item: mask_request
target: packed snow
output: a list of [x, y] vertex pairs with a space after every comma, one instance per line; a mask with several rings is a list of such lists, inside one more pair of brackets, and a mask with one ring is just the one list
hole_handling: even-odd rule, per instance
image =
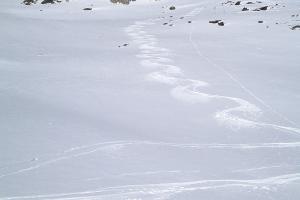
[[225, 0], [64, 0], [0, 0], [0, 135], [0, 200], [103, 200], [217, 200], [296, 200], [300, 199], [300, 10], [300, 0], [229, 1]]

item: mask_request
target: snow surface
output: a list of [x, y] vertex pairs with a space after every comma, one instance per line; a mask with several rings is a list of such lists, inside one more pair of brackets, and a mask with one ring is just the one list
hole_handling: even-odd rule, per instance
[[[75, 199], [103, 199], [146, 200], [150, 199], [261, 200], [271, 199], [282, 200], [298, 200], [300, 196], [300, 55], [300, 32], [290, 28], [300, 23], [300, 0], [268, 0], [253, 4], [242, 1], [242, 5], [236, 6], [221, 0], [137, 0], [127, 5], [113, 4], [108, 0], [71, 0], [67, 3], [23, 5], [19, 0], [0, 0], [0, 7], [0, 148], [0, 200], [21, 199]], [[207, 23], [216, 19], [224, 20], [225, 26]], [[270, 8], [265, 11], [251, 11], [266, 5]], [[172, 11], [168, 8], [173, 5], [177, 8]], [[245, 6], [250, 11], [240, 11]], [[82, 10], [89, 7], [94, 8], [89, 11]]]

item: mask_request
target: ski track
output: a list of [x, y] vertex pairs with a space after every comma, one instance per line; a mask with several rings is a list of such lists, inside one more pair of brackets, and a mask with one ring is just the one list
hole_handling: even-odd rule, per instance
[[[140, 21], [126, 28], [127, 34], [139, 45], [140, 53], [137, 57], [141, 59], [141, 65], [154, 71], [148, 74], [146, 79], [166, 84], [172, 86], [170, 93], [174, 98], [192, 103], [204, 103], [213, 100], [231, 101], [237, 103], [236, 107], [231, 108], [219, 111], [215, 114], [215, 119], [223, 123], [232, 128], [253, 127], [266, 127], [298, 134], [300, 133], [300, 129], [292, 127], [260, 122], [256, 120], [262, 115], [262, 110], [255, 105], [241, 98], [225, 96], [200, 92], [202, 87], [208, 87], [209, 83], [199, 80], [190, 79], [185, 77], [180, 67], [172, 64], [173, 60], [170, 58], [172, 53], [169, 49], [158, 46], [158, 39], [144, 30], [145, 26], [155, 25], [155, 23], [161, 19], [152, 19], [142, 22]], [[143, 197], [160, 200], [168, 199], [174, 195], [181, 193], [202, 190], [214, 190], [238, 187], [256, 190], [271, 190], [273, 186], [289, 184], [300, 180], [300, 173], [293, 173], [265, 178], [249, 180], [232, 179], [216, 180], [204, 180], [185, 182], [151, 184], [137, 185], [129, 185], [103, 188], [98, 190], [94, 190], [70, 193], [62, 193], [43, 195], [0, 197], [0, 200], [29, 199], [80, 200], [83, 199], [142, 199]], [[60, 154], [56, 154], [54, 158], [50, 159], [42, 159], [34, 160], [37, 164], [8, 173], [0, 175], [0, 179], [10, 176], [17, 175], [70, 159], [73, 159], [109, 149], [116, 151], [124, 148], [138, 145], [142, 148], [147, 148], [147, 146], [162, 146], [172, 148], [191, 149], [195, 150], [208, 149], [228, 149], [251, 150], [270, 148], [300, 148], [300, 142], [272, 143], [236, 144], [185, 144], [145, 141], [110, 141], [75, 147], [66, 150]], [[193, 30], [189, 34], [189, 40], [197, 55], [204, 59], [208, 63], [221, 71], [240, 87], [244, 91], [264, 106], [291, 124], [296, 124], [267, 104], [246, 87], [231, 74], [223, 68], [204, 55], [200, 50], [197, 44], [193, 39]], [[129, 176], [183, 173], [179, 170], [171, 171], [152, 171], [136, 173], [127, 173], [121, 174], [118, 176]], [[273, 166], [236, 170], [236, 172], [243, 172], [285, 167], [280, 165]], [[201, 12], [202, 8], [196, 8], [184, 17], [193, 17], [197, 15]], [[32, 161], [22, 161], [9, 164], [10, 165], [20, 165], [32, 162]], [[196, 170], [189, 173], [196, 173], [199, 171]], [[98, 180], [98, 178], [91, 178], [90, 180]]]
[[151, 197], [151, 199], [169, 199], [170, 197], [180, 193], [201, 190], [214, 190], [239, 187], [256, 190], [265, 190], [269, 191], [274, 187], [291, 183], [296, 182], [300, 180], [300, 173], [295, 173], [293, 174], [288, 174], [260, 179], [256, 179], [244, 180], [236, 179], [204, 180], [184, 182], [165, 183], [153, 184], [131, 185], [104, 188], [97, 190], [85, 191], [81, 192], [69, 193], [56, 194], [42, 195], [24, 196], [6, 197], [0, 198], [0, 200], [29, 199], [53, 199], [58, 200], [77, 199], [108, 199], [106, 198], [115, 199], [138, 198], [147, 197]]
[[[81, 146], [72, 148], [65, 151], [61, 154], [58, 154], [55, 158], [46, 160], [47, 161], [42, 161], [37, 164], [11, 172], [4, 174], [0, 174], [0, 179], [4, 178], [9, 176], [16, 175], [34, 170], [38, 169], [42, 167], [57, 163], [58, 162], [74, 158], [80, 157], [94, 153], [99, 152], [97, 151], [105, 150], [109, 148], [113, 148], [120, 147], [120, 145], [125, 145], [128, 143], [120, 142], [106, 142], [102, 143], [98, 143], [90, 145]], [[85, 150], [83, 151], [80, 150]]]
[[261, 167], [253, 168], [241, 169], [232, 171], [235, 172], [250, 172], [254, 171], [255, 172], [263, 170], [266, 170], [278, 168], [291, 168], [300, 167], [300, 165], [290, 165], [284, 164], [282, 165], [267, 166]]
[[[257, 121], [261, 115], [262, 116], [263, 112], [259, 107], [241, 98], [226, 96], [215, 94], [210, 94], [201, 92], [201, 87], [208, 87], [209, 83], [203, 81], [186, 78], [180, 67], [172, 64], [173, 60], [170, 58], [171, 52], [169, 49], [163, 48], [158, 45], [159, 41], [154, 35], [148, 34], [144, 27], [154, 25], [161, 19], [151, 19], [146, 21], [138, 21], [133, 25], [130, 26], [125, 30], [127, 33], [139, 47], [140, 53], [137, 57], [142, 59], [141, 61], [141, 65], [150, 69], [155, 70], [147, 75], [147, 80], [150, 80], [170, 85], [172, 88], [170, 93], [174, 97], [180, 100], [192, 103], [199, 103], [208, 102], [212, 100], [230, 101], [235, 102], [237, 106], [215, 112], [215, 119], [221, 123], [233, 129], [239, 129], [243, 127], [251, 127], [270, 128], [294, 134], [300, 134], [300, 129], [298, 128]], [[189, 40], [196, 54], [202, 58], [208, 63], [220, 71], [241, 88], [245, 92], [274, 113], [279, 116], [285, 121], [291, 124], [296, 124], [286, 117], [279, 113], [257, 96], [231, 74], [222, 67], [218, 65], [202, 53], [193, 38], [193, 28], [189, 34]], [[201, 12], [202, 8], [198, 8], [185, 15], [187, 17], [192, 17], [197, 15]]]
[[50, 165], [67, 160], [77, 158], [99, 152], [100, 151], [107, 152], [106, 150], [118, 151], [123, 148], [136, 147], [142, 148], [146, 148], [149, 146], [157, 146], [182, 149], [191, 150], [216, 149], [214, 150], [223, 149], [221, 150], [227, 149], [248, 150], [269, 149], [277, 148], [275, 149], [294, 148], [300, 148], [300, 142], [278, 143], [274, 143], [240, 144], [222, 144], [218, 143], [214, 144], [184, 144], [160, 142], [142, 141], [113, 141], [111, 142], [105, 142], [75, 147], [65, 150], [62, 154], [58, 154], [55, 158], [44, 161], [41, 159], [36, 160], [37, 164], [11, 172], [0, 175], [0, 179], [7, 177], [24, 173], [32, 171]]

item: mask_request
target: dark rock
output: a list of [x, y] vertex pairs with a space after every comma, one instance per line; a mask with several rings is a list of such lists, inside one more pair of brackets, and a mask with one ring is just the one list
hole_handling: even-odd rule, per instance
[[238, 1], [234, 4], [237, 5], [241, 5], [241, 1]]
[[132, 0], [110, 0], [110, 2], [117, 4], [118, 3], [127, 5], [130, 4], [131, 1], [134, 1]]
[[92, 8], [84, 8], [83, 10], [87, 11], [92, 10]]
[[244, 11], [248, 11], [249, 9], [245, 7], [241, 10]]
[[225, 5], [230, 4], [230, 5], [234, 4], [234, 2], [229, 0], [229, 1], [221, 3], [223, 4], [221, 5]]
[[300, 29], [300, 25], [296, 25], [290, 28], [293, 30]]
[[175, 6], [172, 6], [168, 9], [173, 10], [177, 9], [176, 8]]
[[50, 4], [48, 3], [54, 4], [55, 2], [55, 0], [44, 0], [40, 3], [43, 4]]
[[259, 21], [257, 22], [259, 23], [263, 23], [263, 21], [261, 20]]
[[192, 23], [192, 21], [188, 21], [188, 23]]
[[268, 8], [268, 6], [264, 6], [259, 9], [261, 10], [267, 10]]
[[216, 24], [222, 21], [220, 20], [212, 20], [210, 21], [209, 22], [209, 23]]
[[36, 0], [24, 0], [23, 3], [23, 4], [28, 5], [34, 4], [38, 1]]
[[268, 9], [268, 6], [264, 6], [256, 9], [253, 10], [256, 11], [264, 11]]
[[122, 45], [117, 46], [120, 47], [118, 48], [125, 47], [130, 46], [128, 45], [130, 44], [126, 43]]
[[224, 26], [226, 24], [223, 22], [219, 22], [218, 25], [220, 26]]

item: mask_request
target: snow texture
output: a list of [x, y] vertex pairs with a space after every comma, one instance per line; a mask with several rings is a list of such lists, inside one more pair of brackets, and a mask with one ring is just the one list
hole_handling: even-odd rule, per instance
[[99, 0], [73, 0], [43, 4], [39, 0], [25, 5], [21, 0], [0, 0], [0, 135], [0, 200], [150, 200], [196, 200], [200, 199], [213, 200], [298, 200], [300, 196], [300, 67], [300, 29], [300, 2], [296, 0], [233, 1], [211, 0], [139, 0], [135, 1]]

